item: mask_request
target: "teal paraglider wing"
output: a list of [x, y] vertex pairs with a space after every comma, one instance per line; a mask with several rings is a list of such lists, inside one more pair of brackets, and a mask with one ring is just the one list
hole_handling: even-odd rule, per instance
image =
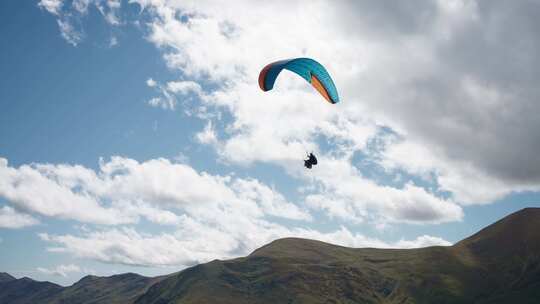
[[297, 58], [278, 61], [269, 64], [262, 69], [259, 75], [259, 86], [264, 91], [268, 91], [272, 89], [278, 76], [283, 69], [286, 69], [295, 73], [302, 77], [308, 82], [329, 102], [333, 104], [339, 102], [339, 98], [337, 90], [328, 72], [321, 64], [314, 60], [309, 58]]

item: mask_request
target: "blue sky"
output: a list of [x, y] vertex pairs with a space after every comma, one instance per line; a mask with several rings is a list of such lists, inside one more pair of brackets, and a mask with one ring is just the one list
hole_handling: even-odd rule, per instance
[[[352, 247], [415, 247], [452, 244], [520, 208], [540, 206], [540, 171], [538, 155], [538, 113], [536, 81], [539, 68], [537, 24], [526, 12], [538, 10], [536, 5], [466, 1], [421, 3], [414, 7], [382, 1], [274, 3], [262, 6], [236, 0], [225, 8], [214, 2], [166, 1], [63, 0], [11, 1], [0, 2], [2, 45], [0, 49], [0, 199], [0, 271], [68, 285], [88, 274], [105, 275], [129, 271], [147, 275], [167, 274], [200, 262], [242, 256], [276, 238], [291, 236], [312, 238]], [[260, 92], [257, 83], [258, 71], [266, 64], [279, 58], [314, 57], [329, 68], [343, 101], [331, 107], [300, 78], [284, 72], [271, 92]], [[315, 151], [321, 163], [310, 172], [301, 167], [305, 151]]]

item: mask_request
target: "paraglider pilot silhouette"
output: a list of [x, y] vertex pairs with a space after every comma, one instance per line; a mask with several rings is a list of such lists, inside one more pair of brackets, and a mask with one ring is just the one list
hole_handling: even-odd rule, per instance
[[304, 160], [304, 165], [307, 169], [311, 169], [313, 165], [317, 165], [317, 159], [314, 155], [313, 153], [309, 153], [308, 158], [307, 160]]
[[[277, 78], [281, 71], [284, 69], [288, 70], [297, 74], [303, 78], [308, 82], [331, 104], [335, 104], [339, 101], [338, 92], [328, 72], [321, 64], [314, 60], [309, 58], [297, 58], [293, 59], [282, 60], [268, 64], [260, 72], [258, 80], [260, 88], [264, 91], [268, 91], [272, 89]], [[313, 165], [317, 165], [317, 160], [313, 153], [310, 153], [307, 160], [304, 160], [304, 165], [306, 168], [311, 169]]]

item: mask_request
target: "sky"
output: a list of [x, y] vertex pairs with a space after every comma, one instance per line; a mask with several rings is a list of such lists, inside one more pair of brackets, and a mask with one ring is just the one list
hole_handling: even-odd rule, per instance
[[[0, 271], [69, 286], [88, 274], [106, 276], [127, 271], [152, 276], [171, 273], [199, 263], [247, 255], [258, 247], [281, 237], [304, 237], [351, 247], [408, 248], [453, 244], [501, 218], [524, 207], [540, 207], [540, 91], [536, 83], [540, 73], [539, 1], [474, 1], [460, 0], [406, 1], [226, 1], [121, 0], [1, 0], [0, 94]], [[283, 72], [270, 92], [260, 91], [257, 80], [261, 68], [272, 61], [300, 57], [312, 57], [328, 68], [342, 100], [334, 106], [326, 102], [309, 84], [293, 73]], [[320, 161], [312, 170], [303, 169], [303, 157], [312, 150]]]

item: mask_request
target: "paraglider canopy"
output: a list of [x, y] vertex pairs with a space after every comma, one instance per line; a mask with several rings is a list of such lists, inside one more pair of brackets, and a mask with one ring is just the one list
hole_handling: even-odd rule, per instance
[[277, 78], [281, 71], [284, 69], [294, 72], [303, 78], [308, 82], [329, 102], [333, 104], [339, 102], [339, 97], [335, 86], [328, 72], [321, 64], [314, 60], [309, 58], [297, 58], [293, 59], [281, 60], [266, 65], [261, 71], [259, 75], [259, 86], [264, 91], [268, 91], [272, 89]]
[[[272, 89], [277, 78], [283, 69], [291, 71], [305, 79], [309, 83], [330, 103], [333, 104], [339, 102], [339, 98], [337, 90], [332, 79], [326, 69], [318, 62], [310, 58], [295, 58], [293, 59], [289, 59], [277, 61], [269, 64], [264, 67], [259, 74], [258, 82], [260, 87], [263, 91], [268, 91]], [[317, 165], [317, 158], [310, 152], [307, 160], [304, 160], [304, 166], [309, 169], [311, 169], [313, 165]]]

